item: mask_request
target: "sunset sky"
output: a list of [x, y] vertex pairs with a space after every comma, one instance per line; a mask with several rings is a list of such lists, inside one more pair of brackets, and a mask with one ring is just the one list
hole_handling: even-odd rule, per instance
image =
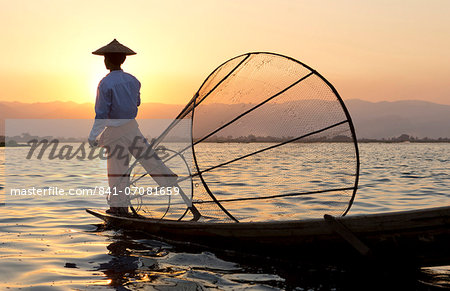
[[185, 104], [213, 69], [226, 60], [240, 54], [252, 51], [271, 51], [291, 56], [313, 67], [333, 83], [344, 99], [357, 98], [370, 101], [386, 101], [419, 99], [450, 105], [450, 0], [419, 1], [413, 0], [351, 1], [215, 0], [169, 1], [53, 0], [0, 0], [0, 18], [1, 32], [0, 101], [43, 102], [55, 101], [94, 102], [96, 85], [106, 73], [102, 57], [91, 55], [92, 51], [108, 43], [115, 38], [138, 53], [128, 58], [123, 68], [140, 79], [142, 86], [142, 101]]

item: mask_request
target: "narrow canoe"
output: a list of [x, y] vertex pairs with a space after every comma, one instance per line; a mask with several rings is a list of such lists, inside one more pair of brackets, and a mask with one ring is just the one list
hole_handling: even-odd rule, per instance
[[132, 230], [140, 230], [160, 239], [194, 244], [216, 249], [237, 251], [242, 253], [261, 254], [267, 256], [309, 261], [322, 261], [328, 263], [348, 263], [363, 259], [384, 258], [391, 260], [401, 260], [417, 266], [427, 266], [450, 265], [450, 206], [445, 207], [432, 208], [408, 211], [337, 217], [326, 216], [322, 219], [310, 219], [291, 221], [254, 222], [234, 223], [217, 223], [146, 219], [115, 216], [108, 214], [103, 211], [86, 209], [88, 213], [100, 218], [113, 227]]

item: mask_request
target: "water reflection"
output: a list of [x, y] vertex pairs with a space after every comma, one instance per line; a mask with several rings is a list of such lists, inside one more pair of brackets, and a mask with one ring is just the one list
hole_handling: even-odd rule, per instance
[[[150, 240], [144, 233], [116, 231], [108, 238], [111, 242], [107, 247], [110, 260], [100, 264], [92, 270], [102, 272], [107, 279], [104, 283], [119, 290], [138, 290], [142, 288], [146, 289], [167, 290], [203, 290], [208, 287], [223, 290], [241, 290], [250, 288], [258, 290], [279, 290], [286, 280], [277, 275], [263, 272], [251, 273], [248, 269], [237, 263], [218, 258], [215, 254], [206, 251], [196, 252], [178, 252], [173, 246], [156, 240]], [[102, 224], [93, 232], [103, 233], [107, 231]]]
[[[88, 201], [69, 198], [64, 200], [24, 199], [16, 201], [8, 199], [6, 205], [0, 208], [0, 289], [51, 290], [125, 290], [152, 289], [165, 290], [213, 288], [223, 290], [253, 289], [330, 290], [366, 290], [377, 282], [383, 291], [390, 288], [389, 280], [411, 287], [410, 290], [429, 290], [428, 284], [438, 284], [449, 287], [449, 267], [423, 269], [414, 276], [401, 276], [401, 269], [371, 268], [367, 267], [351, 272], [324, 266], [312, 266], [268, 261], [264, 258], [258, 261], [234, 256], [228, 256], [199, 249], [186, 249], [153, 240], [142, 234], [111, 230], [98, 227], [99, 220], [85, 213], [84, 207], [97, 208], [105, 207], [105, 199]], [[361, 186], [354, 205], [349, 214], [404, 210], [449, 205], [450, 190], [450, 144], [421, 145], [417, 144], [361, 144], [362, 167]], [[63, 166], [51, 169], [37, 164], [28, 169], [24, 168], [20, 177], [25, 184], [48, 185], [48, 180], [64, 178], [68, 187], [84, 187], [95, 184], [106, 177], [104, 165], [71, 167], [69, 172]], [[238, 187], [251, 187], [251, 183], [260, 183], [265, 181], [267, 173], [255, 173], [255, 178], [239, 182]], [[0, 177], [0, 194], [4, 185], [2, 171]], [[242, 208], [241, 216], [250, 210]], [[308, 199], [309, 204], [314, 206], [314, 199]], [[0, 159], [3, 152], [0, 147]], [[254, 204], [246, 208], [255, 208]], [[400, 286], [397, 290], [406, 290]], [[230, 183], [224, 179], [222, 183]], [[61, 177], [64, 172], [67, 176]]]
[[[366, 261], [339, 267], [315, 263], [298, 262], [265, 257], [249, 256], [228, 252], [220, 252], [212, 253], [196, 247], [183, 245], [172, 245], [156, 240], [149, 239], [148, 235], [138, 232], [105, 229], [101, 224], [94, 232], [100, 235], [107, 236], [109, 243], [107, 247], [109, 260], [97, 265], [92, 271], [102, 272], [105, 278], [103, 284], [117, 290], [205, 290], [209, 289], [222, 290], [381, 290], [429, 290], [430, 286], [448, 286], [448, 268], [425, 268], [421, 270], [407, 268], [402, 262], [372, 261]], [[89, 285], [88, 288], [99, 287], [98, 283]]]

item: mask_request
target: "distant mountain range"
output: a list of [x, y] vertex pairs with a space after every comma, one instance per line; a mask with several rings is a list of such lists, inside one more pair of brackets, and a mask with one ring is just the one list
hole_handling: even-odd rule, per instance
[[425, 137], [431, 138], [450, 137], [450, 105], [445, 105], [433, 103], [425, 101], [410, 101], [378, 102], [374, 103], [355, 99], [345, 101], [354, 122], [358, 138], [375, 138], [379, 139], [384, 138], [396, 137], [402, 134], [407, 134], [414, 137], [424, 138]]
[[[450, 137], [450, 105], [445, 105], [422, 101], [369, 102], [355, 99], [345, 101], [356, 128], [358, 138], [378, 139], [395, 137], [405, 134], [415, 137], [422, 138], [426, 137], [431, 138]], [[95, 115], [92, 102], [81, 104], [69, 102], [28, 103], [14, 102], [0, 102], [0, 135], [4, 135], [4, 119], [92, 119]], [[145, 103], [140, 106], [138, 118], [148, 118], [167, 119], [174, 118], [185, 105], [179, 105], [155, 103]], [[222, 105], [211, 106], [211, 111], [207, 110], [204, 118], [209, 117], [215, 119], [220, 119], [219, 113], [224, 114], [231, 112], [234, 105]], [[273, 106], [286, 106], [282, 104], [274, 104]], [[265, 115], [265, 118], [278, 118]], [[266, 135], [272, 135], [269, 131]]]

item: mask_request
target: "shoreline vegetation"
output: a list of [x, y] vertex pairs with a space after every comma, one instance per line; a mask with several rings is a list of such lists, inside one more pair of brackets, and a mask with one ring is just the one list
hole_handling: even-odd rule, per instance
[[[86, 139], [78, 138], [66, 138], [47, 136], [43, 137], [33, 136], [25, 134], [21, 136], [7, 137], [5, 142], [5, 136], [0, 136], [0, 147], [26, 147], [30, 146], [29, 142], [33, 140], [41, 140], [45, 139], [49, 141], [56, 139], [58, 142], [65, 143], [86, 142]], [[226, 137], [217, 136], [213, 136], [202, 142], [219, 143], [265, 143], [284, 142], [295, 138], [293, 137], [270, 137], [272, 136], [261, 137], [251, 135], [247, 136], [234, 137], [230, 136]], [[427, 137], [421, 138], [411, 136], [407, 134], [403, 134], [397, 137], [377, 139], [364, 138], [358, 139], [358, 143], [450, 143], [450, 138], [443, 138], [441, 137], [436, 139]], [[296, 141], [293, 143], [329, 143], [352, 142], [351, 137], [339, 135], [331, 138], [327, 137], [307, 138]], [[176, 138], [171, 142], [186, 142], [186, 138], [178, 140]], [[196, 140], [194, 137], [194, 143]]]
[[[358, 143], [450, 143], [450, 138], [441, 138], [434, 139], [426, 137], [422, 138], [415, 137], [405, 134], [403, 134], [397, 137], [377, 139], [363, 138], [357, 139]], [[220, 137], [212, 136], [203, 142], [234, 143], [241, 143], [264, 142], [283, 142], [291, 140], [296, 138], [292, 136], [284, 137], [259, 137], [251, 135], [247, 136], [243, 136], [236, 138], [230, 137]], [[352, 138], [348, 136], [338, 135], [333, 137], [324, 137], [312, 138], [310, 137], [292, 142], [296, 143], [326, 143], [353, 142]], [[194, 138], [194, 143], [196, 140]]]

